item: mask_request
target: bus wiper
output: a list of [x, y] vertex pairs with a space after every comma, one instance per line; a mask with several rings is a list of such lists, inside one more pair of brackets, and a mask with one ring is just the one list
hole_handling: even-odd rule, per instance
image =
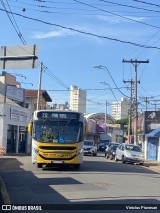
[[71, 120], [68, 120], [66, 124], [62, 130], [61, 133], [64, 133], [65, 131], [65, 130], [73, 119], [69, 119]]

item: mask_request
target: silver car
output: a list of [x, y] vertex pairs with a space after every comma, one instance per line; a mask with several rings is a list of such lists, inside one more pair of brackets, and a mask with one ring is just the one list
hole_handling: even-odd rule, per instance
[[83, 153], [85, 155], [92, 154], [90, 155], [97, 156], [97, 146], [94, 141], [90, 140], [84, 140]]
[[122, 161], [122, 163], [130, 162], [131, 163], [138, 163], [142, 165], [143, 165], [144, 161], [144, 156], [141, 149], [138, 145], [131, 144], [127, 144], [123, 143], [121, 144], [117, 147], [115, 157], [115, 161]]

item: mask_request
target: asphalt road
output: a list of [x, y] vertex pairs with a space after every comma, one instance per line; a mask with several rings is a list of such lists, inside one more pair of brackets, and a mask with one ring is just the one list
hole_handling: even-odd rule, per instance
[[[81, 168], [77, 171], [72, 168], [58, 168], [60, 167], [38, 169], [35, 165], [31, 165], [31, 156], [4, 156], [0, 158], [0, 175], [2, 178], [6, 189], [5, 200], [6, 198], [5, 204], [23, 205], [59, 204], [58, 208], [68, 208], [64, 205], [73, 204], [79, 204], [78, 209], [74, 210], [73, 212], [97, 212], [107, 212], [106, 208], [119, 208], [118, 212], [122, 212], [124, 207], [118, 206], [116, 204], [122, 204], [136, 208], [136, 205], [160, 205], [160, 174], [142, 166], [136, 165], [117, 163], [113, 161], [106, 160], [103, 153], [99, 153], [97, 157], [88, 156], [84, 156], [84, 162]], [[67, 212], [67, 210], [60, 210], [62, 211], [55, 210], [55, 212]], [[89, 210], [82, 210], [83, 207], [91, 209]], [[3, 205], [3, 201], [0, 196], [0, 200]], [[130, 212], [137, 212], [137, 210], [133, 210]], [[112, 206], [108, 206], [108, 204], [112, 204]], [[21, 211], [13, 211], [17, 213]], [[50, 206], [51, 209], [54, 206]], [[160, 212], [160, 211], [154, 211], [155, 212]], [[117, 212], [116, 210], [112, 212]]]

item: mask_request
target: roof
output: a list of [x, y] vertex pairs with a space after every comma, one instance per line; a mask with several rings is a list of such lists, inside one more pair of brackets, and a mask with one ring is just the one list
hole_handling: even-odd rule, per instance
[[147, 133], [147, 137], [160, 137], [160, 128], [158, 128], [154, 130], [148, 134]]
[[[37, 99], [38, 94], [38, 90], [25, 90], [25, 93], [26, 97], [33, 97], [31, 98], [36, 97]], [[47, 102], [52, 102], [52, 100], [50, 96], [49, 95], [46, 90], [40, 90], [40, 95], [41, 93], [43, 97], [46, 101]]]
[[92, 119], [96, 121], [103, 120], [105, 120], [105, 114], [106, 116], [106, 122], [109, 123], [114, 123], [115, 120], [111, 115], [103, 113], [88, 113], [90, 114], [86, 114], [83, 116], [87, 119]]

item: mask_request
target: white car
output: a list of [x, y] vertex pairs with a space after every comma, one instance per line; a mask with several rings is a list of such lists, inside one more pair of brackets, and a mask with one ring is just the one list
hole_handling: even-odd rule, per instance
[[97, 146], [93, 140], [84, 140], [83, 153], [85, 155], [92, 154], [90, 155], [97, 156]]
[[142, 165], [143, 165], [144, 161], [144, 156], [140, 147], [137, 145], [131, 144], [127, 144], [123, 143], [121, 144], [117, 147], [115, 157], [115, 161], [122, 161], [122, 163], [130, 162], [131, 163], [138, 163]]

